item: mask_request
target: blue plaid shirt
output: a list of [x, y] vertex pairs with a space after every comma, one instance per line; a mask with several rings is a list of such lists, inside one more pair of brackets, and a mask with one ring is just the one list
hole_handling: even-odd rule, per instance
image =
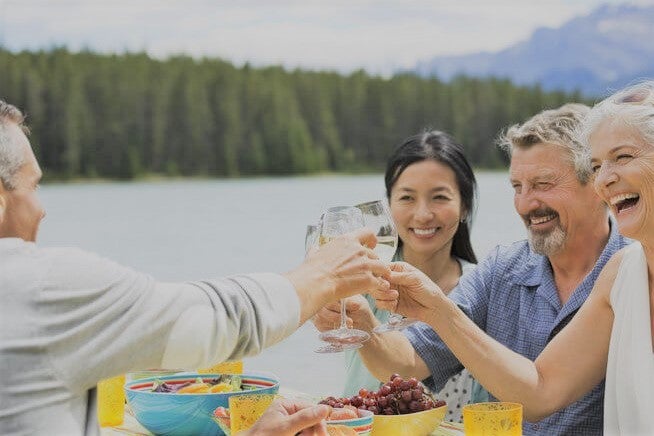
[[[449, 296], [477, 325], [493, 338], [514, 351], [534, 361], [552, 337], [566, 325], [588, 296], [600, 271], [612, 255], [631, 241], [617, 234], [616, 226], [612, 222], [609, 240], [594, 268], [578, 286], [565, 304], [561, 306], [549, 259], [531, 251], [526, 240], [507, 246], [497, 247], [472, 271], [462, 277], [460, 283]], [[538, 422], [523, 422], [523, 435], [601, 435], [603, 426], [603, 403], [604, 381], [580, 400]], [[449, 377], [461, 371], [462, 365], [428, 325], [420, 323], [405, 330], [405, 334], [431, 371], [431, 377], [424, 381], [432, 390], [439, 391]]]

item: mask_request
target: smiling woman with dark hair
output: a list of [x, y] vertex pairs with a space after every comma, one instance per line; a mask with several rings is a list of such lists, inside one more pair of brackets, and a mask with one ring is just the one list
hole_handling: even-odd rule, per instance
[[[395, 150], [388, 160], [385, 175], [386, 194], [395, 218], [398, 208], [393, 208], [401, 200], [405, 204], [413, 201], [410, 187], [407, 195], [396, 190], [396, 199], [392, 198], [393, 190], [398, 181], [407, 169], [416, 170], [411, 165], [431, 162], [440, 168], [436, 173], [444, 172], [452, 176], [455, 182], [452, 186], [456, 189], [450, 194], [457, 194], [459, 208], [458, 212], [460, 225], [456, 224], [452, 227], [455, 231], [444, 248], [450, 248], [449, 253], [453, 256], [475, 264], [477, 260], [470, 239], [470, 229], [475, 208], [476, 190], [476, 179], [469, 163], [465, 157], [463, 147], [448, 134], [438, 131], [430, 131], [409, 138]], [[400, 230], [400, 246], [406, 238], [410, 237], [410, 232]], [[442, 204], [449, 203], [449, 195], [443, 194], [440, 199]], [[447, 188], [438, 188], [435, 190], [445, 193]]]
[[[473, 268], [477, 261], [470, 239], [470, 229], [475, 208], [476, 180], [473, 171], [464, 154], [463, 146], [448, 134], [438, 131], [427, 131], [408, 138], [396, 148], [388, 159], [385, 174], [386, 194], [389, 202], [391, 213], [399, 235], [399, 247], [394, 260], [403, 260], [419, 268], [447, 292], [454, 288], [463, 274]], [[473, 377], [464, 369], [457, 374], [453, 374], [445, 385], [436, 395], [449, 403], [447, 421], [461, 421], [461, 407], [473, 400], [486, 400], [486, 393], [478, 384], [473, 387]], [[376, 308], [373, 299], [356, 296], [347, 300], [348, 315], [356, 328], [371, 332], [375, 326], [388, 321], [389, 312]], [[357, 350], [346, 352], [346, 374], [345, 395], [350, 396], [356, 395], [360, 388], [376, 391], [382, 383], [366, 369]], [[319, 312], [313, 321], [320, 331], [332, 328], [338, 308], [331, 305]]]

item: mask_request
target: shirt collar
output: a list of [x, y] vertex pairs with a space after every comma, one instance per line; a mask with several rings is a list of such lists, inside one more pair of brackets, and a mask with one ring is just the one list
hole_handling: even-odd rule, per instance
[[547, 257], [536, 253], [532, 251], [531, 247], [528, 247], [528, 255], [524, 263], [513, 270], [514, 274], [514, 280], [516, 284], [531, 287], [540, 285], [546, 273], [551, 275], [550, 263]]

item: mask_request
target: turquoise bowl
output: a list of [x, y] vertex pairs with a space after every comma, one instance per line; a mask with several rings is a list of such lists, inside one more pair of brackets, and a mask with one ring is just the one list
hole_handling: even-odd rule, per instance
[[358, 409], [357, 413], [360, 417], [343, 420], [328, 420], [326, 425], [344, 425], [352, 428], [356, 431], [358, 436], [366, 436], [371, 435], [372, 430], [373, 426], [373, 422], [374, 414], [368, 410]]
[[151, 392], [154, 382], [159, 381], [174, 384], [182, 384], [188, 382], [194, 382], [199, 376], [203, 379], [216, 379], [220, 374], [208, 374], [186, 373], [180, 374], [135, 380], [125, 384], [125, 393], [128, 404], [137, 421], [148, 430], [156, 435], [183, 436], [193, 435], [204, 436], [221, 436], [225, 434], [213, 420], [213, 411], [218, 407], [229, 407], [228, 399], [232, 396], [247, 394], [276, 394], [279, 389], [279, 381], [273, 376], [266, 376], [255, 374], [242, 374], [242, 384], [254, 388], [245, 391], [233, 392], [193, 394], [183, 394]]

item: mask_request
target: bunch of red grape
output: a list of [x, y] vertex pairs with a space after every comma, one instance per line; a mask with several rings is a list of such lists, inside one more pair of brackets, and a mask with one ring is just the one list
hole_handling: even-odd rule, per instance
[[326, 404], [334, 408], [342, 408], [347, 405], [370, 411], [377, 415], [392, 415], [413, 413], [431, 409], [445, 405], [444, 401], [435, 399], [425, 391], [424, 386], [415, 378], [404, 379], [397, 374], [393, 374], [388, 382], [381, 386], [378, 391], [369, 391], [363, 388], [359, 390], [359, 395], [339, 398], [330, 396], [322, 400], [319, 404]]

